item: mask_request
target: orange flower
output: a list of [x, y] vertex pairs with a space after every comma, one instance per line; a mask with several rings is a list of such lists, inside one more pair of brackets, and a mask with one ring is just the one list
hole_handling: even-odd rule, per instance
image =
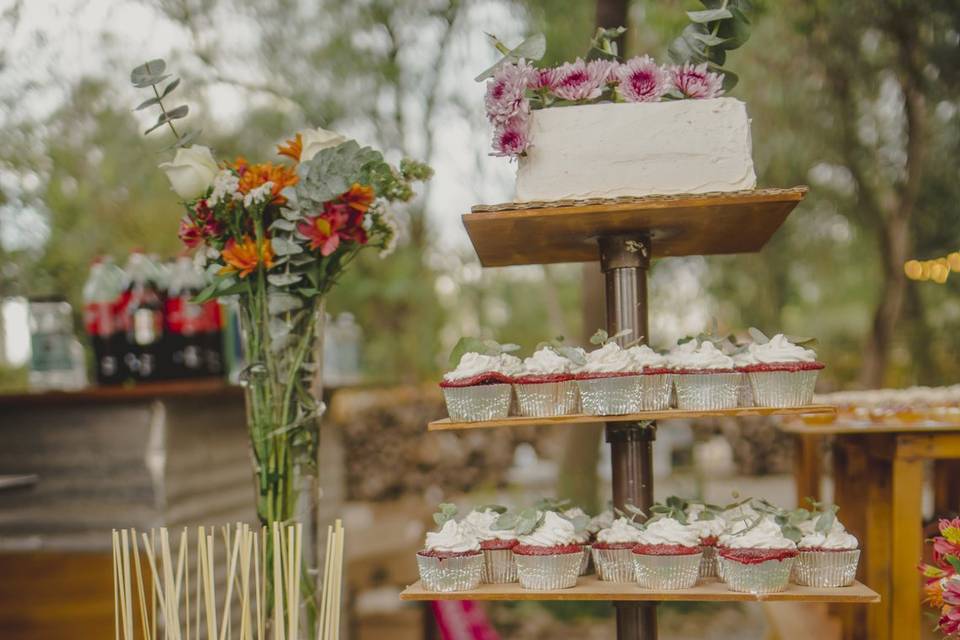
[[219, 276], [238, 272], [241, 278], [248, 276], [262, 263], [268, 269], [272, 267], [274, 256], [270, 240], [266, 239], [262, 246], [262, 251], [258, 253], [256, 242], [249, 236], [245, 236], [240, 244], [233, 239], [228, 241], [221, 254], [227, 265], [220, 269]]
[[285, 144], [278, 145], [277, 150], [279, 155], [283, 155], [289, 157], [296, 162], [299, 162], [302, 151], [302, 135], [298, 132], [294, 138], [287, 140]]
[[924, 601], [930, 606], [938, 609], [944, 606], [942, 583], [940, 579], [929, 581], [924, 587], [925, 597]]
[[367, 211], [375, 198], [374, 189], [370, 186], [363, 186], [358, 183], [354, 183], [348, 191], [342, 195], [343, 202], [352, 209], [362, 214]]
[[272, 182], [273, 204], [280, 205], [286, 204], [286, 199], [279, 194], [285, 188], [296, 184], [299, 179], [294, 169], [288, 166], [269, 163], [248, 164], [244, 158], [238, 157], [236, 162], [232, 166], [240, 176], [238, 189], [241, 193], [246, 194], [267, 182]]

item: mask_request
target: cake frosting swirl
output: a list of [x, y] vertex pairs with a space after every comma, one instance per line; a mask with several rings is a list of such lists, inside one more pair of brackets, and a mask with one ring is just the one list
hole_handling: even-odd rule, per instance
[[462, 356], [456, 368], [443, 376], [444, 381], [451, 381], [462, 380], [488, 373], [498, 373], [508, 376], [516, 376], [522, 369], [522, 364], [518, 357], [507, 354], [502, 354], [495, 356], [486, 355], [473, 352], [468, 352]]
[[813, 350], [802, 347], [791, 342], [782, 334], [777, 334], [766, 343], [762, 344], [753, 343], [748, 346], [749, 359], [748, 364], [806, 363], [816, 362], [816, 354]]
[[646, 527], [640, 533], [638, 542], [647, 545], [679, 545], [687, 547], [699, 547], [699, 535], [697, 531], [688, 525], [684, 525], [675, 519], [667, 517], [647, 523]]
[[796, 549], [796, 544], [784, 536], [779, 525], [769, 518], [763, 518], [756, 525], [750, 524], [746, 530], [742, 529], [731, 533], [727, 533], [720, 537], [719, 546], [734, 549]]
[[711, 341], [705, 341], [697, 346], [695, 341], [690, 341], [679, 346], [670, 352], [667, 357], [671, 368], [678, 370], [734, 370], [734, 363], [733, 358], [723, 353]]
[[727, 522], [720, 517], [716, 517], [708, 519], [701, 519], [700, 516], [704, 510], [704, 506], [699, 504], [692, 504], [688, 509], [688, 526], [696, 530], [701, 541], [710, 538], [717, 538], [723, 534], [727, 528]]
[[517, 537], [515, 531], [511, 529], [502, 530], [493, 528], [500, 515], [492, 510], [488, 509], [483, 511], [475, 510], [470, 512], [463, 520], [463, 524], [470, 529], [474, 535], [479, 541], [498, 540], [515, 540]]
[[[572, 521], [577, 518], [583, 518], [589, 523], [590, 517], [579, 507], [572, 507], [572, 508], [565, 510], [562, 514], [565, 518]], [[587, 527], [575, 533], [575, 542], [581, 544], [585, 544], [589, 542], [591, 534]]]
[[856, 537], [849, 533], [842, 530], [832, 530], [826, 533], [820, 533], [816, 532], [809, 534], [803, 536], [797, 546], [801, 549], [851, 550], [855, 550], [859, 547], [859, 543]]
[[623, 516], [614, 520], [610, 527], [600, 530], [597, 534], [597, 541], [608, 544], [637, 543], [641, 541], [641, 531], [631, 523], [632, 522]]
[[436, 532], [428, 532], [426, 535], [425, 548], [429, 551], [457, 553], [466, 553], [480, 550], [479, 540], [475, 537], [469, 527], [462, 525], [452, 519], [444, 523], [440, 530]]
[[633, 367], [633, 360], [629, 353], [612, 341], [597, 349], [586, 354], [586, 363], [579, 369], [583, 373], [619, 373], [631, 371]]
[[639, 371], [646, 369], [651, 369], [662, 368], [666, 366], [666, 358], [646, 345], [636, 345], [626, 350], [627, 355], [630, 357], [632, 364], [634, 370]]
[[518, 540], [522, 545], [544, 547], [553, 547], [574, 544], [576, 540], [576, 530], [573, 523], [554, 512], [548, 510], [544, 515], [543, 520], [538, 527], [528, 534], [518, 536]]
[[597, 534], [601, 529], [608, 528], [614, 523], [614, 515], [613, 511], [609, 509], [607, 509], [590, 519], [586, 530], [593, 534]]
[[572, 361], [556, 352], [555, 350], [548, 347], [543, 347], [535, 352], [532, 356], [528, 357], [523, 360], [523, 364], [522, 373], [528, 375], [545, 375], [570, 373], [573, 369], [575, 365]]

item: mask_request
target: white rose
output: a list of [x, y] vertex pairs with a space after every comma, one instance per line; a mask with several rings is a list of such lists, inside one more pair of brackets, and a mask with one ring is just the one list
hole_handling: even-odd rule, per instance
[[321, 128], [316, 128], [318, 129], [301, 132], [302, 148], [300, 162], [306, 162], [313, 158], [317, 153], [325, 149], [337, 146], [349, 140], [346, 137], [338, 133], [326, 130]]
[[195, 145], [179, 149], [173, 161], [160, 164], [159, 168], [165, 171], [174, 191], [184, 200], [188, 201], [198, 198], [203, 195], [212, 184], [215, 176], [220, 171], [209, 148], [203, 146]]

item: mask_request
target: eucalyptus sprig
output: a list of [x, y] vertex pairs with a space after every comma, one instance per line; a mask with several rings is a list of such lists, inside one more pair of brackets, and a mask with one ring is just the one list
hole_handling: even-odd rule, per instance
[[549, 498], [545, 497], [540, 499], [534, 504], [534, 508], [540, 511], [545, 511], [562, 512], [570, 508], [572, 504], [569, 499]]
[[510, 343], [506, 343], [502, 344], [490, 339], [481, 339], [470, 337], [462, 337], [456, 344], [450, 354], [449, 362], [451, 367], [456, 367], [463, 355], [467, 353], [474, 352], [482, 355], [493, 356], [498, 356], [502, 354], [512, 353], [519, 350], [521, 346]]
[[614, 28], [608, 28], [598, 27], [590, 43], [590, 47], [585, 57], [588, 60], [600, 59], [613, 60], [620, 60], [617, 40], [628, 30], [624, 26], [619, 26]]
[[707, 63], [710, 71], [723, 74], [723, 86], [726, 91], [730, 91], [738, 82], [738, 76], [723, 67], [726, 61], [727, 52], [741, 47], [750, 38], [752, 7], [751, 0], [700, 0], [705, 9], [697, 11], [687, 11], [687, 16], [691, 21], [669, 47], [669, 55], [676, 64], [690, 63], [695, 64]]
[[647, 519], [647, 514], [640, 508], [630, 503], [625, 503], [623, 510], [615, 508], [613, 509], [615, 514], [618, 518], [624, 518], [635, 528], [642, 530], [645, 528], [644, 522], [637, 521], [637, 518], [642, 518], [645, 522]]
[[[163, 103], [164, 99], [171, 95], [180, 84], [180, 78], [175, 78], [167, 82], [171, 75], [166, 73], [166, 64], [164, 60], [158, 58], [144, 63], [132, 70], [130, 77], [131, 82], [134, 87], [140, 89], [152, 89], [153, 97], [146, 99], [133, 110], [138, 111], [154, 106], [159, 106], [160, 114], [154, 124], [143, 133], [146, 135], [167, 124], [176, 140], [168, 149], [180, 148], [193, 142], [200, 134], [202, 130], [187, 131], [181, 134], [174, 125], [174, 121], [186, 117], [189, 112], [189, 106], [184, 104], [170, 109]], [[158, 87], [166, 82], [162, 90]]]
[[696, 335], [683, 337], [677, 343], [682, 344], [695, 340], [698, 345], [707, 342], [713, 343], [716, 348], [727, 355], [732, 355], [737, 352], [739, 347], [736, 343], [732, 334], [720, 334], [719, 329], [719, 324], [715, 316], [711, 321], [707, 329]]
[[652, 515], [651, 519], [655, 520], [671, 518], [684, 525], [688, 524], [687, 510], [689, 505], [685, 500], [676, 496], [670, 496], [662, 503], [657, 503], [653, 505], [649, 509]]
[[564, 344], [565, 336], [558, 336], [551, 340], [538, 343], [535, 349], [537, 351], [544, 348], [550, 349], [560, 356], [569, 360], [580, 367], [587, 363], [582, 349]]
[[433, 519], [437, 526], [441, 527], [449, 521], [454, 519], [458, 512], [456, 505], [449, 503], [442, 503], [438, 505], [438, 511], [433, 514]]
[[500, 67], [505, 64], [517, 63], [521, 60], [540, 60], [546, 52], [546, 39], [543, 33], [533, 34], [527, 38], [515, 47], [511, 48], [506, 45], [495, 35], [488, 33], [486, 35], [490, 42], [503, 57], [476, 77], [475, 81], [480, 82], [493, 76]]
[[632, 329], [624, 329], [611, 336], [605, 329], [598, 329], [589, 340], [591, 344], [598, 346], [603, 346], [620, 338], [632, 334]]
[[499, 516], [497, 520], [491, 526], [491, 530], [512, 530], [518, 535], [527, 535], [535, 530], [539, 526], [543, 519], [543, 512], [533, 507], [517, 510], [509, 510]]
[[[785, 335], [784, 337], [791, 343], [803, 347], [812, 347], [817, 345], [817, 338]], [[754, 327], [749, 327], [748, 332], [752, 341], [756, 344], [760, 345], [770, 343], [770, 338], [760, 330]]]

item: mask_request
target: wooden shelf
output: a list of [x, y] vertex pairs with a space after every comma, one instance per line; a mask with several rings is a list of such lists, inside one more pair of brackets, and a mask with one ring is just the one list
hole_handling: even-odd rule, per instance
[[672, 409], [661, 411], [650, 411], [633, 414], [608, 416], [599, 416], [578, 414], [554, 417], [511, 417], [499, 420], [468, 422], [454, 422], [447, 418], [428, 423], [428, 431], [477, 429], [482, 428], [537, 426], [586, 423], [613, 422], [635, 422], [655, 420], [660, 421], [683, 419], [692, 419], [712, 417], [731, 417], [789, 415], [835, 415], [836, 407], [828, 405], [807, 405], [800, 407], [781, 408], [759, 407], [741, 407], [733, 409], [702, 411]]
[[594, 261], [600, 259], [596, 239], [601, 236], [620, 235], [648, 235], [651, 240], [652, 257], [745, 253], [760, 250], [804, 196], [806, 186], [787, 189], [763, 189], [726, 193], [552, 202], [532, 202], [477, 206], [462, 219], [483, 267]]
[[839, 420], [827, 423], [806, 423], [801, 420], [785, 421], [777, 426], [783, 432], [799, 435], [846, 435], [893, 434], [922, 434], [950, 432], [960, 432], [960, 424], [953, 423], [927, 422], [923, 421], [912, 423], [891, 424], [887, 423], [874, 424], [870, 423], [855, 423]]
[[432, 592], [424, 590], [419, 581], [408, 587], [401, 593], [400, 600], [415, 601], [455, 600], [536, 600], [571, 601], [690, 601], [713, 602], [742, 601], [790, 601], [846, 603], [878, 603], [881, 596], [858, 581], [849, 587], [828, 589], [806, 587], [790, 584], [785, 592], [770, 594], [753, 594], [730, 591], [725, 584], [715, 578], [703, 579], [691, 589], [656, 592], [634, 585], [599, 581], [594, 575], [579, 578], [577, 587], [552, 591], [534, 591], [521, 588], [518, 583], [492, 585], [483, 583], [476, 590], [448, 593]]

